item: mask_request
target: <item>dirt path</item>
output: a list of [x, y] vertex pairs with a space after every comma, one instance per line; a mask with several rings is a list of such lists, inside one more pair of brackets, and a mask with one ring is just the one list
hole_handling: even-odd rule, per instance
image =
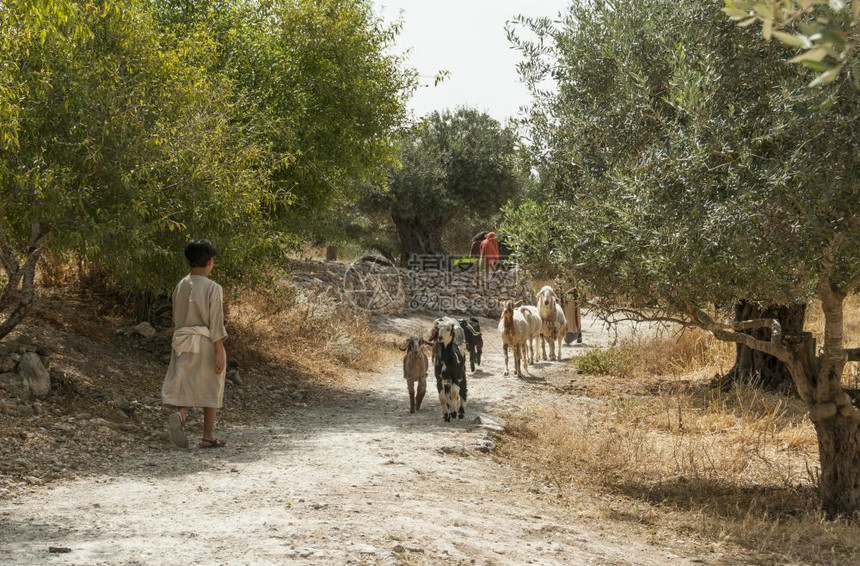
[[[491, 446], [490, 430], [473, 422], [478, 414], [498, 418], [535, 394], [529, 382], [502, 376], [503, 363], [493, 321], [482, 320], [486, 342], [483, 372], [469, 377], [470, 400], [466, 420], [444, 424], [431, 380], [422, 412], [411, 416], [398, 359], [392, 358], [385, 373], [356, 377], [354, 385], [287, 415], [267, 428], [231, 428], [221, 431], [230, 444], [225, 449], [152, 452], [145, 447], [117, 462], [110, 475], [85, 477], [0, 504], [0, 564], [303, 564], [326, 565], [361, 564], [470, 564], [503, 565], [538, 564], [685, 564], [705, 562], [695, 557], [679, 556], [611, 527], [588, 527], [513, 481], [514, 473], [480, 450]], [[384, 320], [387, 329], [414, 334], [426, 329], [430, 318]], [[596, 322], [586, 319], [585, 345], [609, 340]], [[532, 369], [536, 376], [559, 364], [539, 364]], [[70, 551], [51, 554], [50, 546]], [[564, 348], [568, 357], [581, 348]]]

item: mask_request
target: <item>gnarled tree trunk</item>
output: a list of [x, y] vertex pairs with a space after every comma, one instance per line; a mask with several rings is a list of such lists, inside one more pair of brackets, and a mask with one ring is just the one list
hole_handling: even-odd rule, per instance
[[0, 229], [0, 261], [6, 276], [6, 283], [0, 296], [0, 310], [12, 309], [0, 323], [0, 338], [5, 337], [23, 320], [32, 302], [34, 291], [35, 270], [39, 259], [45, 247], [47, 235], [42, 233], [38, 222], [34, 222], [32, 227], [31, 244], [27, 251], [23, 264], [19, 263], [17, 256], [7, 241], [4, 233]]
[[828, 284], [820, 284], [819, 292], [825, 319], [825, 334], [823, 348], [817, 364], [815, 379], [811, 384], [810, 414], [818, 436], [821, 473], [819, 486], [822, 509], [829, 518], [845, 515], [852, 515], [860, 509], [860, 414], [844, 391], [841, 382], [845, 364], [849, 358], [843, 344], [844, 315], [843, 304], [846, 293], [835, 290]]
[[[820, 507], [828, 518], [853, 515], [860, 511], [860, 413], [842, 386], [843, 369], [847, 361], [860, 361], [860, 348], [845, 349], [843, 343], [844, 316], [843, 303], [848, 289], [853, 288], [854, 282], [837, 289], [830, 284], [828, 271], [820, 279], [816, 294], [821, 301], [825, 322], [823, 347], [818, 354], [815, 341], [811, 333], [784, 334], [777, 319], [760, 318], [726, 324], [715, 323], [708, 315], [700, 310], [689, 313], [697, 325], [711, 331], [719, 339], [733, 341], [778, 358], [789, 370], [800, 398], [807, 406], [817, 434], [821, 472], [819, 485]], [[769, 329], [769, 340], [754, 338], [750, 331], [754, 329]]]
[[821, 507], [827, 517], [850, 516], [860, 508], [860, 430], [860, 422], [854, 418], [843, 416], [837, 412], [835, 416], [814, 422], [819, 445], [819, 453], [821, 472], [819, 484]]
[[420, 218], [404, 217], [393, 215], [392, 219], [395, 225], [400, 243], [401, 251], [401, 261], [405, 266], [413, 255], [422, 256], [435, 255], [444, 253], [442, 242], [442, 238], [445, 222], [443, 218], [429, 216]]
[[[737, 380], [744, 381], [754, 379], [764, 389], [769, 391], [786, 392], [794, 389], [794, 383], [788, 367], [775, 357], [737, 342], [735, 364], [720, 382], [722, 387], [728, 388]], [[737, 322], [756, 319], [775, 319], [779, 321], [785, 336], [795, 336], [803, 334], [806, 310], [806, 304], [787, 305], [778, 305], [763, 307], [757, 302], [743, 300], [735, 304], [735, 318]], [[758, 340], [770, 341], [771, 328], [757, 328], [746, 332]]]

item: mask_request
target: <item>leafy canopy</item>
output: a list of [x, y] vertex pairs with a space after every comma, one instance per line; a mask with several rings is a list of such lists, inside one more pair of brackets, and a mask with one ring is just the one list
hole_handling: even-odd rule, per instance
[[[826, 247], [839, 259], [833, 282], [854, 278], [860, 266], [860, 162], [857, 93], [846, 83], [824, 94], [804, 88], [809, 79], [795, 67], [780, 64], [786, 54], [778, 44], [762, 44], [724, 18], [715, 4], [702, 0], [622, 0], [609, 9], [574, 3], [559, 27], [546, 20], [521, 20], [539, 38], [532, 42], [517, 40], [526, 57], [521, 69], [536, 96], [528, 124], [542, 178], [542, 203], [527, 206], [546, 210], [548, 215], [509, 213], [506, 231], [515, 234], [522, 261], [537, 263], [526, 251], [543, 246], [546, 230], [551, 234], [549, 256], [555, 269], [582, 280], [594, 293], [615, 304], [659, 305], [681, 310], [690, 304], [729, 305], [742, 298], [787, 304], [806, 301], [813, 293]], [[557, 87], [554, 91], [539, 90], [549, 72]]]

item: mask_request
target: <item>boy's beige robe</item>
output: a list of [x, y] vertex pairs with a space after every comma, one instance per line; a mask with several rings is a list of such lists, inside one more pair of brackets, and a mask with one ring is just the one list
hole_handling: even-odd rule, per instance
[[[191, 327], [207, 327], [209, 336], [199, 335], [199, 352], [185, 351], [178, 355], [176, 350], [172, 348], [169, 366], [162, 390], [162, 397], [165, 404], [180, 407], [195, 407], [222, 408], [225, 380], [225, 370], [219, 375], [215, 375], [215, 342], [226, 337], [223, 312], [223, 292], [221, 286], [202, 275], [188, 275], [177, 284], [172, 296], [174, 332]], [[191, 333], [199, 334], [198, 328]]]

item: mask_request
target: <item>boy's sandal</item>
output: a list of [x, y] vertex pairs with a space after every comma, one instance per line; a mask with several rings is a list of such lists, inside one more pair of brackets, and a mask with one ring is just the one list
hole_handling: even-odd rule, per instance
[[185, 421], [177, 410], [168, 417], [168, 427], [171, 441], [177, 446], [181, 448], [188, 448], [188, 440], [184, 430]]
[[226, 446], [225, 442], [219, 439], [206, 439], [204, 438], [199, 445], [200, 448], [220, 448]]

